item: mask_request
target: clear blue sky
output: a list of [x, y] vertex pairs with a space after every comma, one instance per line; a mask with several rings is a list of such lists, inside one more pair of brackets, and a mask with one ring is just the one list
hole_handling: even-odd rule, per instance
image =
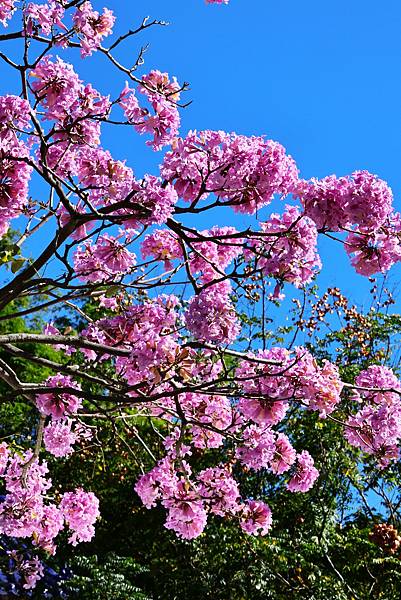
[[[401, 1], [390, 0], [381, 3], [371, 0], [337, 0], [333, 2], [288, 0], [279, 2], [271, 0], [231, 0], [228, 6], [208, 6], [201, 0], [148, 0], [140, 2], [117, 1], [113, 3], [122, 30], [137, 22], [145, 15], [170, 21], [170, 26], [146, 31], [126, 44], [120, 56], [129, 61], [136, 46], [150, 41], [144, 69], [158, 68], [190, 83], [191, 89], [187, 95], [193, 104], [182, 113], [182, 132], [195, 128], [222, 129], [244, 134], [264, 134], [283, 143], [297, 161], [303, 177], [324, 176], [333, 173], [341, 175], [365, 168], [387, 180], [393, 189], [397, 208], [401, 206]], [[362, 277], [354, 276], [341, 247], [325, 242], [320, 246], [325, 265], [320, 281], [321, 286], [336, 284], [362, 302], [369, 284]], [[127, 147], [114, 134], [104, 139], [121, 157], [126, 156], [139, 174], [161, 161], [159, 156], [144, 148], [143, 139], [133, 135]], [[101, 79], [102, 73], [100, 56], [84, 64], [86, 76]], [[394, 268], [390, 279], [395, 283], [401, 279], [401, 269]]]

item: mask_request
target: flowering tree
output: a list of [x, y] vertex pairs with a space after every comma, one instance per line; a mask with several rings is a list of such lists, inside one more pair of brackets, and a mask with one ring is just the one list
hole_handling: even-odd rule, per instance
[[[147, 508], [160, 503], [166, 511], [165, 526], [184, 539], [196, 538], [205, 530], [209, 514], [232, 519], [249, 535], [267, 535], [273, 519], [269, 506], [262, 498], [244, 497], [234, 472], [238, 467], [256, 472], [266, 470], [285, 482], [289, 493], [304, 493], [311, 489], [320, 476], [310, 452], [284, 430], [285, 419], [294, 407], [340, 423], [347, 443], [375, 459], [379, 470], [397, 459], [401, 425], [400, 383], [392, 369], [379, 364], [368, 365], [350, 382], [341, 381], [338, 366], [326, 359], [318, 361], [306, 347], [297, 345], [297, 336], [283, 344], [267, 346], [267, 307], [280, 303], [284, 286], [293, 289], [301, 326], [303, 309], [298, 297], [322, 267], [317, 248], [318, 236], [328, 236], [343, 244], [357, 272], [366, 276], [386, 271], [401, 258], [401, 216], [394, 212], [392, 192], [385, 182], [364, 170], [349, 176], [302, 180], [295, 162], [279, 142], [220, 131], [180, 132], [181, 96], [188, 86], [157, 70], [138, 76], [143, 50], [132, 67], [117, 59], [118, 48], [140, 31], [162, 22], [144, 20], [140, 26], [115, 39], [111, 36], [115, 18], [111, 10], [96, 11], [88, 0], [52, 1], [46, 4], [0, 1], [0, 21], [13, 30], [0, 35], [3, 46], [12, 41], [10, 52], [0, 51], [1, 59], [20, 84], [0, 97], [0, 232], [6, 237], [10, 222], [22, 232], [3, 254], [3, 263], [10, 268], [0, 291], [1, 321], [9, 324], [16, 318], [57, 309], [76, 311], [82, 324], [77, 331], [60, 331], [49, 321], [41, 333], [8, 331], [0, 336], [0, 377], [8, 389], [1, 401], [23, 400], [37, 410], [33, 447], [4, 441], [0, 446], [0, 471], [5, 493], [0, 505], [0, 532], [10, 537], [30, 539], [39, 554], [18, 564], [29, 589], [43, 574], [39, 552], [56, 553], [56, 537], [66, 528], [72, 545], [92, 539], [99, 514], [99, 500], [89, 488], [53, 490], [45, 455], [64, 459], [98, 435], [90, 421], [124, 422], [133, 443], [145, 450], [154, 464], [139, 479], [134, 488]], [[136, 179], [133, 169], [101, 146], [101, 132], [106, 123], [126, 133], [144, 135], [149, 146], [163, 154], [159, 173]], [[83, 61], [97, 51], [121, 79], [121, 93], [108, 97], [80, 79], [77, 69], [64, 59], [78, 50]], [[49, 369], [50, 376], [40, 383], [21, 380], [11, 364], [14, 358]], [[145, 419], [162, 445], [164, 454], [158, 461], [136, 426]], [[250, 335], [246, 318], [250, 306], [260, 317], [260, 332]], [[57, 351], [57, 360], [26, 348], [34, 342], [36, 348], [51, 346]], [[283, 210], [269, 215], [264, 209], [278, 198], [287, 199]], [[214, 224], [200, 231], [191, 223], [202, 213]], [[245, 226], [217, 225], [222, 215], [226, 224], [231, 217]], [[103, 316], [92, 319], [89, 307], [95, 304]], [[49, 238], [43, 241], [42, 226]]]

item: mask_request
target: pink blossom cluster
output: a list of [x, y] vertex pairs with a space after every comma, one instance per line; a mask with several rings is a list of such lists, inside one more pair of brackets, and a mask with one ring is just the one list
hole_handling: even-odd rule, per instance
[[390, 368], [374, 365], [359, 374], [355, 381], [357, 392], [355, 397], [362, 405], [361, 409], [355, 414], [349, 417], [346, 424], [344, 434], [349, 443], [369, 454], [375, 456], [380, 467], [384, 468], [393, 460], [397, 460], [400, 454], [398, 445], [401, 439], [401, 383]]
[[27, 559], [14, 550], [6, 552], [12, 560], [15, 566], [13, 570], [24, 579], [23, 588], [27, 590], [30, 590], [36, 587], [37, 582], [44, 576], [44, 569], [40, 560], [37, 556]]
[[319, 471], [315, 468], [313, 459], [307, 450], [303, 450], [297, 456], [296, 468], [294, 474], [288, 483], [287, 489], [292, 492], [307, 492], [314, 484], [319, 475]]
[[210, 395], [199, 393], [186, 393], [179, 396], [178, 401], [187, 421], [189, 425], [190, 443], [196, 448], [216, 448], [221, 446], [224, 441], [224, 435], [228, 432], [237, 430], [236, 418], [229, 400], [226, 396], [216, 395]]
[[[179, 350], [177, 330], [177, 324], [178, 314], [176, 309], [179, 303], [178, 299], [174, 296], [162, 295], [150, 301], [140, 304], [129, 306], [123, 314], [99, 320], [91, 325], [81, 333], [87, 339], [112, 346], [118, 345], [127, 349], [131, 353], [126, 357], [117, 357], [116, 362], [117, 371], [132, 385], [147, 382], [149, 385], [160, 380], [162, 371], [168, 371], [175, 362], [176, 354]], [[98, 354], [90, 350], [85, 353], [88, 358], [97, 358]]]
[[77, 390], [81, 390], [80, 385], [73, 381], [71, 377], [66, 375], [59, 374], [49, 377], [44, 384], [45, 386], [53, 389], [47, 393], [38, 394], [36, 398], [36, 405], [39, 411], [44, 415], [51, 416], [54, 420], [61, 419], [67, 415], [71, 415], [76, 413], [82, 405], [82, 399], [72, 393], [62, 391], [58, 393], [57, 388], [72, 388]]
[[[242, 253], [244, 240], [236, 236], [237, 230], [233, 227], [223, 227], [215, 226], [208, 230], [200, 231], [198, 235], [188, 234], [188, 240], [189, 248], [187, 249], [188, 261], [188, 267], [193, 275], [200, 273], [200, 278], [202, 282], [206, 283], [220, 277], [235, 258]], [[141, 245], [141, 251], [143, 258], [153, 257], [157, 261], [163, 262], [165, 270], [173, 269], [172, 261], [184, 258], [183, 246], [176, 234], [168, 229], [164, 230], [157, 229], [145, 237]]]
[[[55, 539], [66, 523], [73, 534], [69, 541], [75, 545], [79, 541], [89, 541], [94, 534], [94, 524], [99, 515], [98, 506], [98, 500], [93, 493], [87, 493], [80, 489], [63, 494], [59, 504], [47, 503], [49, 493], [52, 483], [48, 476], [48, 470], [46, 462], [40, 463], [38, 459], [34, 457], [30, 450], [21, 455], [12, 452], [2, 443], [2, 464], [0, 475], [4, 481], [6, 492], [4, 499], [0, 504], [0, 533], [13, 537], [32, 538], [33, 544], [52, 554], [56, 551]], [[28, 579], [26, 585], [37, 582], [32, 572], [32, 580]], [[40, 575], [41, 571], [36, 571]]]
[[295, 492], [307, 492], [314, 484], [320, 474], [314, 465], [313, 459], [305, 449], [297, 454], [286, 434], [274, 432], [269, 425], [261, 425], [251, 424], [244, 429], [242, 435], [242, 443], [237, 447], [236, 454], [237, 459], [247, 467], [257, 471], [261, 469], [268, 469], [276, 474], [282, 474], [292, 469], [292, 474], [287, 484], [287, 490]]
[[4, 235], [8, 229], [10, 220], [20, 215], [26, 208], [28, 201], [28, 188], [32, 170], [32, 166], [26, 162], [31, 158], [28, 145], [20, 139], [20, 132], [28, 129], [30, 124], [30, 110], [28, 102], [16, 96], [7, 95], [0, 97], [0, 169], [1, 173], [0, 180], [0, 236]]
[[258, 424], [276, 425], [284, 418], [290, 400], [296, 401], [312, 410], [318, 410], [321, 418], [332, 412], [340, 401], [340, 396], [343, 386], [339, 376], [338, 368], [326, 360], [320, 368], [311, 354], [305, 349], [301, 347], [296, 348], [293, 353], [283, 348], [276, 347], [265, 351], [260, 351], [256, 357], [267, 362], [263, 365], [245, 360], [241, 362], [236, 372], [236, 376], [244, 395], [240, 400], [239, 407], [244, 416]]
[[177, 106], [181, 88], [174, 77], [171, 81], [168, 75], [157, 70], [153, 70], [142, 78], [142, 84], [139, 88], [139, 92], [144, 94], [152, 111], [141, 106], [134, 90], [130, 88], [127, 83], [120, 95], [120, 105], [128, 122], [134, 125], [136, 131], [141, 134], [149, 133], [153, 135], [153, 139], [146, 143], [153, 146], [154, 150], [159, 150], [164, 146], [172, 144], [178, 134], [180, 123], [180, 118]]
[[271, 527], [271, 512], [268, 506], [261, 502], [247, 501], [241, 501], [238, 486], [227, 468], [219, 466], [205, 469], [193, 477], [190, 465], [185, 461], [181, 461], [181, 466], [178, 471], [169, 457], [164, 457], [152, 470], [141, 477], [136, 484], [135, 489], [145, 506], [149, 508], [156, 505], [158, 500], [167, 510], [167, 517], [165, 527], [173, 530], [181, 537], [185, 539], [192, 539], [198, 537], [203, 531], [207, 523], [208, 514], [214, 514], [223, 517], [229, 516], [239, 519], [241, 527], [248, 533], [256, 535], [265, 535]]
[[72, 492], [65, 492], [60, 503], [60, 509], [69, 528], [73, 532], [68, 541], [74, 546], [81, 542], [87, 542], [91, 540], [94, 535], [94, 524], [100, 515], [99, 510], [99, 501], [93, 492], [85, 492], [83, 489], [79, 488]]
[[73, 16], [73, 21], [74, 27], [81, 41], [81, 57], [83, 58], [92, 55], [93, 51], [99, 48], [103, 39], [111, 34], [115, 22], [115, 18], [112, 11], [105, 7], [102, 14], [94, 10], [90, 1], [86, 1], [78, 7]]
[[39, 31], [45, 35], [51, 35], [54, 27], [57, 26], [63, 30], [68, 30], [62, 21], [65, 11], [62, 2], [56, 0], [42, 4], [31, 2], [28, 4], [24, 10], [24, 14], [27, 20], [26, 24], [27, 32], [30, 35]]
[[73, 451], [73, 446], [77, 440], [77, 436], [72, 427], [73, 422], [70, 418], [53, 420], [45, 427], [43, 439], [46, 450], [54, 456], [57, 457], [64, 457], [70, 455]]
[[55, 121], [52, 138], [57, 143], [50, 146], [46, 160], [53, 166], [57, 165], [61, 159], [63, 165], [59, 167], [63, 170], [74, 167], [74, 158], [71, 147], [88, 146], [96, 147], [100, 142], [100, 124], [99, 119], [107, 116], [111, 107], [109, 99], [103, 96], [89, 84], [83, 85], [72, 65], [64, 61], [58, 56], [54, 61], [51, 56], [45, 56], [30, 73], [31, 79], [31, 87], [39, 103], [44, 109], [44, 120]]
[[247, 259], [256, 258], [257, 264], [264, 274], [274, 277], [282, 281], [290, 282], [299, 287], [311, 281], [313, 277], [321, 267], [321, 262], [317, 250], [317, 229], [315, 224], [310, 218], [303, 216], [297, 207], [287, 205], [283, 216], [273, 213], [266, 222], [261, 223], [261, 229], [265, 235], [259, 240], [251, 240], [250, 245], [251, 249], [246, 251]]
[[157, 261], [163, 262], [165, 271], [173, 269], [173, 265], [172, 261], [184, 258], [183, 257], [183, 248], [178, 236], [168, 229], [157, 229], [145, 236], [141, 244], [141, 256], [145, 259], [150, 257]]
[[92, 148], [87, 147], [81, 149], [75, 154], [71, 174], [77, 175], [79, 184], [85, 188], [88, 188], [88, 192], [90, 203], [96, 208], [118, 202], [127, 197], [133, 189], [135, 180], [133, 172], [131, 168], [126, 166], [124, 161], [114, 160], [109, 151], [104, 150], [101, 148]]
[[16, 9], [15, 4], [17, 0], [0, 0], [0, 23], [2, 23], [2, 25], [6, 27], [8, 25], [7, 21], [11, 18]]
[[193, 202], [206, 198], [211, 192], [234, 207], [237, 212], [252, 214], [272, 200], [275, 194], [285, 196], [294, 191], [298, 183], [298, 171], [294, 161], [279, 143], [259, 137], [250, 137], [208, 130], [200, 132], [192, 131], [184, 138], [176, 141], [172, 150], [166, 153], [161, 169], [162, 176], [167, 180], [174, 183], [177, 193], [185, 200]]
[[231, 344], [239, 335], [241, 328], [231, 297], [232, 289], [229, 281], [225, 280], [204, 289], [190, 300], [188, 308], [184, 316], [186, 326], [189, 331], [196, 339], [224, 344]]
[[393, 198], [392, 191], [384, 181], [366, 171], [356, 171], [349, 177], [337, 177], [333, 175], [320, 180], [314, 178], [308, 181], [301, 180], [295, 193], [301, 200], [305, 209], [305, 214], [315, 222], [319, 230], [336, 231], [356, 225], [375, 229], [381, 225], [391, 213]]
[[160, 178], [150, 175], [146, 175], [141, 182], [134, 182], [132, 193], [132, 197], [133, 210], [125, 210], [122, 214], [127, 217], [124, 222], [125, 226], [134, 228], [141, 224], [146, 225], [156, 224], [160, 225], [164, 224], [173, 213], [178, 197], [174, 187], [168, 184], [164, 186]]
[[83, 245], [79, 246], [74, 256], [74, 268], [75, 272], [80, 279], [85, 282], [96, 282], [111, 281], [132, 271], [136, 263], [136, 256], [126, 248], [124, 244], [120, 243], [116, 237], [105, 234], [97, 239], [96, 243], [92, 244], [92, 239], [85, 241]]
[[394, 264], [401, 261], [401, 217], [399, 213], [395, 213], [378, 229], [372, 230], [360, 228], [357, 232], [349, 234], [345, 241], [345, 247], [346, 251], [351, 258], [351, 263], [359, 274], [369, 277], [375, 273], [388, 271]]

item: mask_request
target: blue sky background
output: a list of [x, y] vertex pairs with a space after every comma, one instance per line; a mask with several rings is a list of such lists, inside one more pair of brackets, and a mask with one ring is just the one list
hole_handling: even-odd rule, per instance
[[[348, 174], [357, 169], [367, 169], [388, 181], [394, 192], [396, 209], [401, 208], [401, 1], [391, 0], [381, 3], [371, 0], [340, 0], [330, 3], [319, 0], [290, 0], [278, 2], [271, 0], [230, 0], [229, 6], [207, 5], [201, 0], [144, 0], [137, 2], [126, 0], [92, 0], [98, 10], [107, 4], [117, 15], [116, 35], [138, 25], [144, 16], [170, 21], [169, 27], [149, 29], [126, 41], [116, 53], [123, 63], [130, 65], [135, 61], [139, 47], [150, 42], [145, 65], [138, 74], [157, 68], [191, 84], [185, 99], [193, 103], [182, 112], [182, 135], [190, 129], [221, 129], [249, 135], [265, 135], [282, 143], [297, 161], [302, 177]], [[324, 239], [319, 245], [324, 267], [318, 281], [322, 289], [335, 284], [360, 304], [369, 303], [369, 282], [354, 273], [342, 247]], [[145, 145], [145, 138], [131, 130], [104, 126], [103, 144], [117, 158], [126, 159], [139, 177], [146, 172], [156, 173], [163, 154], [154, 152]], [[98, 53], [83, 61], [74, 52], [66, 54], [60, 49], [60, 56], [75, 63], [81, 78], [92, 83], [104, 94], [118, 95], [124, 84], [124, 76], [110, 68], [105, 58]], [[240, 226], [239, 216], [225, 209], [212, 220], [197, 216], [193, 225], [201, 229], [215, 222]], [[2, 93], [14, 92], [9, 70], [2, 65], [0, 69]], [[396, 286], [401, 279], [401, 266], [390, 271], [389, 286]], [[284, 206], [276, 202], [261, 213], [263, 218]], [[35, 241], [40, 245], [46, 242], [46, 230]]]

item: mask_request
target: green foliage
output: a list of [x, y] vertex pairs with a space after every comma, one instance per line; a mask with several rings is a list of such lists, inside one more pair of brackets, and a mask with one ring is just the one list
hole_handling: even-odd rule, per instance
[[82, 600], [97, 600], [109, 598], [115, 600], [151, 600], [151, 597], [143, 593], [136, 583], [138, 576], [144, 573], [145, 569], [137, 564], [133, 559], [113, 554], [109, 554], [101, 558], [95, 555], [91, 556], [79, 556], [75, 558], [71, 565], [75, 576], [69, 581], [66, 588], [70, 593], [70, 597]]

